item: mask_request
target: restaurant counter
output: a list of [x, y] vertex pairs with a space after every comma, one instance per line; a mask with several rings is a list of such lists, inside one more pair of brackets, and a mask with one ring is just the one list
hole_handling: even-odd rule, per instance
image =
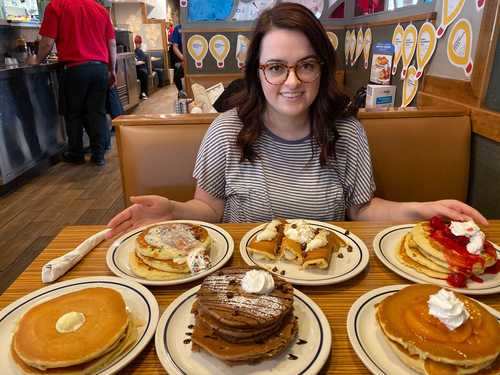
[[58, 74], [61, 64], [54, 63], [36, 66], [22, 65], [15, 67], [0, 66], [0, 186], [6, 184], [35, 166], [60, 152], [66, 143], [63, 118], [59, 115], [58, 98]]

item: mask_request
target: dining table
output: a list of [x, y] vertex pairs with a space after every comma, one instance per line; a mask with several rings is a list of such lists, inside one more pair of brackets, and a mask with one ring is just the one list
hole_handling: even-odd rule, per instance
[[[376, 256], [373, 249], [373, 241], [377, 233], [396, 224], [388, 222], [364, 222], [347, 221], [331, 223], [351, 232], [360, 238], [368, 247], [370, 255], [368, 266], [358, 275], [341, 283], [319, 286], [308, 286], [294, 285], [297, 289], [309, 296], [321, 309], [327, 318], [331, 328], [332, 338], [332, 345], [329, 358], [321, 370], [320, 374], [365, 374], [369, 373], [351, 346], [348, 336], [346, 323], [349, 310], [354, 302], [362, 295], [376, 288], [398, 284], [412, 284], [412, 282], [401, 277], [386, 267]], [[41, 282], [41, 267], [49, 261], [73, 249], [84, 240], [106, 227], [97, 225], [86, 225], [84, 226], [66, 226], [20, 275], [0, 297], [0, 309], [5, 307], [23, 296], [47, 285]], [[106, 253], [114, 240], [110, 239], [102, 242], [57, 281], [69, 280], [82, 277], [97, 276], [114, 276], [106, 264]], [[154, 339], [152, 339], [143, 351], [119, 373], [129, 374], [165, 374], [164, 370], [155, 351]], [[160, 308], [160, 314], [182, 293], [199, 284], [201, 279], [186, 284], [148, 287], [157, 300]], [[249, 231], [260, 223], [226, 223], [218, 225], [232, 236], [235, 246], [233, 256], [225, 266], [244, 266], [245, 264], [240, 254], [239, 246], [241, 238]], [[488, 240], [500, 245], [500, 220], [491, 220], [489, 225], [482, 227]], [[476, 295], [472, 297], [500, 311], [500, 293], [488, 295]]]

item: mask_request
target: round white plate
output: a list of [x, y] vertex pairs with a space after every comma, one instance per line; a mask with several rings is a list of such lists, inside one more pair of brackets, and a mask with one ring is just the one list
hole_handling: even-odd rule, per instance
[[[357, 355], [368, 369], [374, 374], [380, 375], [384, 374], [419, 375], [403, 364], [391, 348], [377, 322], [375, 314], [375, 305], [390, 295], [409, 285], [392, 285], [372, 290], [359, 297], [351, 307], [347, 319], [347, 329], [350, 342]], [[494, 309], [480, 302], [476, 301], [485, 308], [500, 321], [500, 313]]]
[[[327, 319], [319, 307], [309, 297], [294, 288], [294, 313], [298, 318], [298, 332], [297, 339], [284, 353], [273, 359], [264, 361], [254, 365], [246, 365], [230, 366], [203, 351], [197, 352], [191, 352], [190, 333], [194, 324], [194, 317], [191, 313], [191, 308], [200, 286], [196, 286], [183, 294], [173, 301], [161, 316], [155, 338], [156, 351], [162, 365], [169, 374], [188, 374], [207, 375], [216, 374], [241, 375], [250, 374], [254, 375], [275, 374], [317, 374], [329, 357], [332, 343], [331, 330]], [[299, 338], [308, 342], [301, 345], [296, 344]], [[290, 354], [297, 356], [297, 360], [290, 360], [288, 356]]]
[[[479, 277], [484, 281], [481, 283], [468, 279], [467, 283], [467, 288], [453, 288], [444, 280], [433, 278], [423, 274], [412, 268], [401, 263], [397, 257], [396, 252], [396, 248], [399, 242], [414, 226], [413, 224], [406, 224], [391, 227], [379, 232], [375, 237], [373, 243], [374, 252], [381, 262], [390, 269], [399, 275], [409, 280], [419, 283], [428, 283], [436, 285], [465, 294], [476, 295], [494, 294], [500, 292], [500, 273], [496, 274], [484, 274]], [[500, 249], [494, 244], [497, 251], [497, 257], [500, 257]]]
[[[352, 247], [352, 252], [347, 252], [347, 247], [343, 247], [340, 251], [332, 254], [332, 258], [328, 269], [308, 268], [304, 270], [299, 265], [283, 260], [274, 261], [262, 259], [255, 259], [247, 249], [248, 245], [257, 234], [265, 228], [266, 224], [263, 224], [251, 230], [245, 234], [240, 242], [240, 252], [243, 259], [249, 266], [258, 266], [267, 270], [275, 274], [293, 284], [300, 285], [326, 285], [339, 283], [354, 277], [364, 270], [369, 261], [369, 252], [367, 246], [360, 238], [340, 227], [319, 221], [305, 220], [317, 228], [323, 228], [332, 231]], [[344, 254], [342, 259], [337, 256], [340, 253]], [[276, 267], [278, 271], [272, 271]], [[281, 274], [282, 270], [286, 273]]]
[[157, 301], [151, 292], [142, 285], [116, 277], [102, 276], [80, 278], [61, 282], [42, 288], [23, 297], [12, 303], [0, 311], [0, 361], [2, 369], [2, 374], [18, 374], [16, 367], [10, 355], [10, 346], [13, 332], [18, 321], [25, 312], [37, 304], [71, 292], [93, 287], [104, 287], [114, 289], [120, 293], [132, 315], [144, 325], [138, 328], [138, 341], [123, 354], [104, 369], [98, 372], [99, 375], [112, 374], [116, 373], [135, 358], [144, 348], [153, 336], [155, 332], [159, 316], [159, 309]]
[[138, 276], [134, 273], [129, 265], [129, 253], [133, 252], [135, 248], [135, 240], [142, 230], [154, 224], [152, 224], [139, 228], [127, 233], [113, 242], [108, 251], [106, 256], [106, 260], [108, 267], [115, 275], [147, 285], [163, 286], [187, 283], [202, 278], [219, 269], [231, 259], [234, 249], [234, 242], [231, 236], [223, 229], [215, 225], [208, 223], [199, 221], [179, 220], [158, 223], [156, 224], [173, 223], [189, 223], [199, 225], [205, 228], [212, 239], [210, 257], [212, 265], [210, 269], [179, 279], [169, 280], [149, 280]]

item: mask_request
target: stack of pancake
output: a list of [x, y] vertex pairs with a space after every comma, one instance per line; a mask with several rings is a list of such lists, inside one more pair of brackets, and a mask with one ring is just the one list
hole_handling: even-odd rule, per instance
[[420, 373], [430, 375], [453, 374], [500, 374], [500, 326], [497, 319], [476, 302], [462, 295], [455, 294], [463, 303], [470, 315], [468, 319], [458, 328], [451, 330], [437, 318], [429, 314], [428, 301], [430, 296], [437, 293], [440, 288], [436, 286], [420, 284], [409, 286], [386, 298], [376, 306], [376, 317], [384, 335], [391, 347], [404, 364]]
[[35, 306], [25, 313], [19, 321], [11, 342], [11, 354], [16, 364], [23, 373], [30, 374], [93, 374], [104, 368], [127, 350], [137, 339], [137, 327], [133, 318], [129, 317], [124, 300], [118, 291], [107, 288], [88, 288], [61, 296]]
[[333, 252], [337, 251], [342, 247], [346, 245], [344, 241], [334, 233], [328, 230], [316, 228], [304, 220], [274, 220], [268, 223], [264, 229], [253, 238], [248, 247], [249, 252], [258, 258], [276, 261], [282, 259], [295, 263], [302, 266], [302, 268], [313, 267], [317, 267], [323, 269], [328, 268], [331, 258]]
[[199, 225], [188, 223], [167, 223], [151, 226], [142, 231], [136, 239], [135, 251], [129, 254], [129, 263], [134, 273], [141, 277], [152, 280], [168, 280], [181, 278], [210, 267], [210, 256], [211, 238], [206, 229]]
[[[430, 222], [420, 222], [414, 226], [412, 230], [398, 243], [396, 251], [398, 259], [404, 264], [430, 277], [441, 279], [447, 279], [451, 273], [460, 273], [466, 275], [479, 275], [484, 273], [485, 269], [495, 264], [497, 260], [495, 251], [489, 242], [485, 242], [483, 251], [477, 255], [469, 254], [465, 250], [461, 252], [447, 247], [444, 242], [440, 242], [436, 239], [445, 237], [439, 229], [432, 227]], [[446, 241], [454, 241], [454, 238], [447, 233]]]
[[192, 311], [195, 316], [195, 325], [192, 337], [192, 351], [198, 351], [203, 350], [220, 359], [230, 364], [254, 363], [277, 356], [283, 351], [296, 336], [298, 328], [297, 321], [293, 313], [293, 288], [289, 283], [273, 275], [275, 286], [273, 291], [268, 294], [260, 294], [246, 293], [241, 286], [241, 281], [250, 268], [226, 268], [205, 278], [197, 295], [197, 299], [193, 306]]

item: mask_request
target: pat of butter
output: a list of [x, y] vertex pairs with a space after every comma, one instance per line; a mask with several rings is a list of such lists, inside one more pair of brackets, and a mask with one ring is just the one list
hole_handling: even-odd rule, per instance
[[79, 329], [86, 321], [84, 313], [72, 311], [63, 315], [57, 320], [56, 325], [56, 330], [60, 333], [66, 333], [73, 332]]

